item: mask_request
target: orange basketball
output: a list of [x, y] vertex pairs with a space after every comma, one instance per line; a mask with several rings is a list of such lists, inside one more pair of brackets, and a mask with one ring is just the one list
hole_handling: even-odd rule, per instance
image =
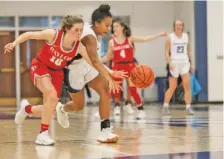
[[154, 81], [155, 77], [154, 73], [150, 67], [146, 65], [139, 65], [137, 66], [132, 70], [131, 75], [131, 80], [134, 85], [138, 88], [146, 88], [150, 86], [151, 86]]

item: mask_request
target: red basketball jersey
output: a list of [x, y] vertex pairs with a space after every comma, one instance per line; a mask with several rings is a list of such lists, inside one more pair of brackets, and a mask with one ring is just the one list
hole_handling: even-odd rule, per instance
[[120, 44], [117, 42], [115, 37], [112, 37], [114, 45], [113, 46], [113, 52], [114, 56], [113, 57], [113, 62], [130, 62], [134, 61], [134, 49], [132, 45], [129, 41], [127, 37], [124, 42]]
[[64, 50], [62, 46], [62, 44], [64, 36], [64, 32], [61, 30], [56, 30], [56, 36], [54, 40], [51, 44], [47, 44], [49, 43], [45, 42], [42, 48], [38, 53], [37, 55], [37, 59], [50, 68], [55, 69], [60, 69], [64, 68], [67, 64], [68, 60], [69, 61], [76, 55], [78, 47], [79, 47], [80, 41], [78, 41], [74, 44], [73, 48], [69, 51]]

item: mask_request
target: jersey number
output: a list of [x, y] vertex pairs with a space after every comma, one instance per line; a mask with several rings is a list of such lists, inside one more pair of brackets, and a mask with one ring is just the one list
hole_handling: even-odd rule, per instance
[[120, 55], [123, 59], [124, 58], [126, 57], [125, 51], [123, 50], [121, 50]]
[[177, 46], [177, 53], [184, 53], [184, 46]]
[[52, 56], [50, 60], [52, 62], [56, 65], [58, 66], [62, 66], [61, 65], [63, 61], [63, 59], [56, 58], [55, 56]]

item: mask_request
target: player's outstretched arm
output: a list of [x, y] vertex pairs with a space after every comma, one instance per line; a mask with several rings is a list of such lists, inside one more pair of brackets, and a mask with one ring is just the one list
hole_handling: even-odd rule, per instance
[[155, 35], [145, 36], [132, 36], [129, 38], [130, 42], [135, 42], [139, 43], [144, 42], [149, 42], [157, 39], [161, 37], [167, 36], [167, 33], [166, 32], [162, 32]]
[[26, 41], [30, 39], [43, 40], [45, 40], [50, 43], [53, 41], [56, 34], [56, 30], [52, 29], [45, 29], [47, 30], [40, 31], [26, 32], [22, 34], [17, 38], [16, 39], [14, 42], [6, 44], [4, 48], [4, 54], [12, 52], [12, 51], [15, 47], [17, 45]]
[[[105, 65], [103, 63], [103, 65], [109, 73], [110, 75], [116, 78], [120, 78], [125, 79], [127, 77], [127, 73], [123, 71], [114, 71], [109, 68]], [[84, 46], [81, 44], [80, 43], [79, 50], [80, 51], [78, 51], [80, 55], [83, 55], [81, 56], [85, 59], [83, 60], [86, 60], [88, 64], [95, 68], [92, 63], [87, 53], [85, 46]]]

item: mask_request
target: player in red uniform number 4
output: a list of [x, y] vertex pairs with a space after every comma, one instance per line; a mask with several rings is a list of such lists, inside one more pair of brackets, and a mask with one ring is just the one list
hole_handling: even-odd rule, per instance
[[[119, 19], [116, 19], [115, 21], [114, 19], [112, 31], [113, 35], [109, 42], [108, 50], [107, 54], [102, 60], [103, 62], [107, 62], [111, 60], [112, 59], [113, 60], [113, 64], [112, 69], [115, 70], [123, 70], [127, 72], [129, 77], [131, 73], [132, 69], [137, 65], [134, 63], [134, 48], [132, 44], [136, 42], [149, 42], [156, 39], [167, 35], [165, 32], [162, 32], [153, 36], [138, 37], [132, 36], [131, 35], [131, 28]], [[129, 91], [135, 102], [138, 109], [137, 118], [140, 119], [145, 118], [145, 114], [141, 98], [135, 86], [131, 83], [130, 78], [129, 78], [128, 79]], [[120, 112], [120, 101], [121, 91], [118, 91], [120, 92], [114, 94], [115, 100], [115, 107], [114, 114], [119, 116]], [[125, 109], [128, 114], [130, 114], [134, 113], [130, 103], [126, 103]], [[122, 79], [116, 79], [116, 80], [121, 82], [122, 84]]]

